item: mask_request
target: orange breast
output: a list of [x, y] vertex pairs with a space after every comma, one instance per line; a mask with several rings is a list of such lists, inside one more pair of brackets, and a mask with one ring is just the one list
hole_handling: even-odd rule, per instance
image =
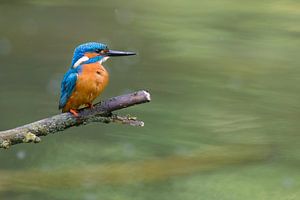
[[105, 69], [101, 64], [97, 62], [98, 63], [94, 63], [83, 65], [82, 68], [82, 72], [79, 74], [77, 79], [75, 88], [72, 94], [67, 102], [65, 107], [63, 109], [64, 112], [68, 111], [71, 109], [78, 109], [80, 106], [85, 105], [92, 104], [92, 103], [98, 95], [99, 96], [104, 89], [108, 83], [109, 77], [108, 73]]

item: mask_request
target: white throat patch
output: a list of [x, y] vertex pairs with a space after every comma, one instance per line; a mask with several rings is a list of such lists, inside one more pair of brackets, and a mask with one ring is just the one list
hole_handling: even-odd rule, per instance
[[105, 56], [98, 62], [101, 64], [108, 60], [109, 58], [109, 56]]
[[86, 56], [84, 56], [82, 57], [76, 61], [74, 65], [73, 64], [73, 68], [75, 68], [82, 64], [82, 63], [87, 61], [88, 60], [90, 59]]

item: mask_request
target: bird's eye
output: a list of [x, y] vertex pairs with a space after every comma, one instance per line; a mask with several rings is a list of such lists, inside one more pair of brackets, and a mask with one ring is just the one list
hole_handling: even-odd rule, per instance
[[95, 51], [96, 53], [100, 53], [101, 51], [101, 49], [96, 49]]
[[103, 51], [102, 49], [100, 53], [104, 55], [105, 54], [109, 51], [108, 49], [104, 49]]

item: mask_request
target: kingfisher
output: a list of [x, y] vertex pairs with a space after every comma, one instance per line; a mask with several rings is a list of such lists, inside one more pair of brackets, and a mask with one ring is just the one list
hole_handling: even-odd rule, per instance
[[137, 55], [133, 52], [129, 52], [110, 50], [106, 44], [95, 42], [90, 42], [79, 45], [75, 48], [71, 65], [69, 70], [65, 74], [62, 81], [61, 86], [61, 92], [59, 104], [59, 108], [64, 112], [68, 112], [72, 113], [76, 117], [78, 117], [78, 109], [82, 106], [87, 106], [91, 108], [94, 107], [92, 103], [103, 91], [107, 85], [109, 80], [109, 75], [106, 69], [102, 65], [109, 57], [120, 56], [124, 56]]

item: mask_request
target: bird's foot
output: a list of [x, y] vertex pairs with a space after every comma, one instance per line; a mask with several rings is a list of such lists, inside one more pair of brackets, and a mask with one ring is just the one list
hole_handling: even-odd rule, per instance
[[69, 113], [70, 112], [72, 114], [74, 115], [72, 116], [79, 117], [78, 111], [74, 109], [70, 109]]
[[91, 103], [87, 104], [88, 106], [88, 108], [93, 109], [94, 107], [95, 106]]

